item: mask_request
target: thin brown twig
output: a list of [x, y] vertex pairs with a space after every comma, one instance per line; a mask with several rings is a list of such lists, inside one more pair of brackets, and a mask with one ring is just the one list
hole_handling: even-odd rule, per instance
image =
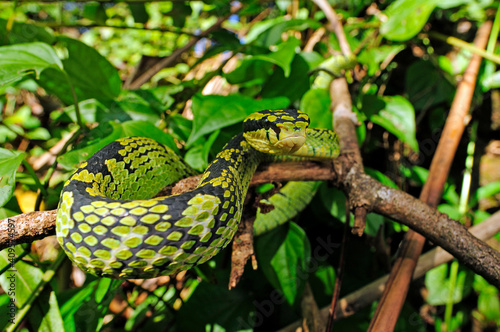
[[328, 26], [329, 30], [334, 32], [338, 40], [342, 53], [346, 56], [350, 55], [352, 52], [348, 43], [341, 24], [337, 18], [337, 16], [335, 12], [327, 0], [312, 0], [324, 13], [328, 20], [330, 24]]
[[340, 257], [339, 266], [337, 270], [337, 275], [335, 279], [335, 284], [329, 314], [326, 331], [333, 331], [333, 323], [336, 318], [336, 309], [338, 305], [338, 301], [340, 293], [341, 285], [343, 278], [344, 273], [346, 250], [345, 252], [346, 245], [348, 238], [348, 231], [350, 227], [350, 216], [349, 203], [346, 199], [346, 212], [344, 228], [341, 247], [340, 253]]
[[[429, 170], [429, 174], [420, 196], [421, 200], [434, 208], [439, 203], [448, 174], [461, 137], [465, 127], [464, 119], [468, 113], [473, 95], [478, 72], [482, 58], [477, 55], [473, 55], [459, 85], [439, 142]], [[426, 238], [413, 231], [409, 231], [406, 235], [400, 250], [400, 254], [396, 260], [387, 285], [370, 324], [369, 331], [392, 331], [396, 324], [400, 312], [405, 301], [413, 273], [425, 242]], [[476, 47], [485, 49], [492, 26], [492, 21], [487, 21], [478, 30], [474, 43]], [[461, 239], [459, 236], [454, 239]]]

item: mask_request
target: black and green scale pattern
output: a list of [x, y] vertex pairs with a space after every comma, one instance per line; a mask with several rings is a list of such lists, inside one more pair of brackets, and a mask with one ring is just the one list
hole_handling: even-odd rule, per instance
[[[63, 188], [56, 221], [56, 230], [58, 241], [71, 259], [84, 271], [99, 276], [122, 278], [148, 278], [171, 274], [205, 262], [214, 256], [232, 240], [241, 218], [243, 201], [251, 178], [258, 164], [268, 156], [253, 149], [240, 133], [231, 140], [208, 167], [196, 189], [182, 195], [152, 198], [162, 187], [194, 173], [171, 149], [149, 138], [135, 137], [120, 139], [110, 144], [95, 154], [72, 175]], [[334, 134], [329, 130], [317, 135], [313, 133], [310, 148], [302, 149], [302, 153], [316, 151], [312, 158], [330, 158], [338, 153], [338, 143]], [[281, 115], [283, 111], [275, 111], [272, 116]], [[292, 114], [304, 117], [301, 112]], [[279, 139], [280, 134], [274, 134]]]

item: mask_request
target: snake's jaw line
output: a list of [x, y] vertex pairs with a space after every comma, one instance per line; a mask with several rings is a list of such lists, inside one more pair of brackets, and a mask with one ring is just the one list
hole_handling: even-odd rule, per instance
[[301, 148], [304, 144], [307, 138], [302, 135], [297, 134], [297, 135], [290, 136], [282, 139], [276, 143], [277, 147], [285, 153], [282, 154], [292, 154]]

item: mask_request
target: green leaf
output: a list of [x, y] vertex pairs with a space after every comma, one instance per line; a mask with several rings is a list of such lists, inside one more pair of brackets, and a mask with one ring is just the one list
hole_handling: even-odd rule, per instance
[[497, 182], [492, 182], [485, 185], [477, 189], [477, 190], [471, 198], [469, 205], [470, 207], [474, 207], [480, 200], [489, 198], [499, 193], [500, 193], [500, 181], [495, 181]]
[[58, 158], [59, 163], [66, 169], [74, 169], [81, 163], [86, 160], [103, 147], [119, 138], [134, 136], [149, 137], [171, 148], [177, 153], [178, 150], [174, 141], [171, 136], [165, 133], [150, 123], [145, 121], [128, 121], [123, 123], [119, 123], [111, 122], [102, 124], [91, 131], [87, 137], [88, 139], [84, 145], [64, 154]]
[[342, 221], [346, 220], [345, 215], [345, 195], [338, 189], [334, 187], [330, 188], [323, 184], [320, 188], [320, 197], [324, 207], [329, 211], [332, 216]]
[[247, 57], [242, 60], [239, 65], [236, 69], [228, 73], [224, 74], [224, 76], [230, 84], [238, 84], [242, 87], [248, 87], [256, 85], [262, 85], [272, 75], [274, 66], [271, 62], [260, 60], [255, 60], [251, 57]]
[[393, 57], [406, 47], [403, 45], [380, 45], [382, 46], [367, 49], [359, 54], [357, 58], [359, 62], [368, 66], [368, 75], [372, 76], [380, 69], [380, 65], [382, 62], [390, 57]]
[[41, 73], [48, 68], [54, 68], [54, 71], [61, 71], [64, 67], [51, 46], [47, 44], [39, 42], [34, 42], [0, 47], [0, 86], [13, 83], [21, 79], [25, 76], [34, 73], [38, 79]]
[[0, 329], [5, 331], [6, 330], [6, 326], [9, 325], [14, 318], [14, 316], [11, 317], [10, 314], [15, 315], [15, 312], [10, 313], [11, 299], [7, 294], [3, 294], [1, 295], [0, 296]]
[[402, 96], [377, 96], [365, 95], [363, 99], [363, 111], [368, 117], [370, 121], [381, 126], [396, 136], [397, 138], [406, 143], [416, 152], [418, 151], [418, 144], [416, 137], [415, 112], [410, 102]]
[[39, 82], [46, 90], [55, 95], [68, 105], [73, 104], [72, 92], [67, 80], [68, 76], [76, 92], [77, 97], [79, 101], [94, 98], [102, 102], [113, 100], [120, 94], [121, 88], [121, 80], [116, 69], [109, 62], [94, 49], [77, 40], [65, 37], [58, 37], [58, 46], [63, 48], [63, 51], [67, 53], [67, 58], [62, 60], [67, 77], [60, 71], [50, 69], [44, 71], [40, 76]]
[[[84, 122], [89, 123], [101, 122], [105, 120], [108, 114], [112, 112], [112, 111], [96, 99], [88, 99], [78, 103], [79, 107], [80, 113]], [[65, 108], [64, 108], [62, 113], [58, 114], [54, 114], [53, 120], [57, 121], [70, 122], [76, 122], [77, 121], [75, 109], [75, 105], [71, 105]], [[125, 121], [131, 119], [124, 112], [120, 112], [117, 114], [115, 119]]]
[[206, 95], [196, 94], [192, 99], [192, 110], [194, 115], [193, 126], [193, 130], [186, 144], [188, 147], [199, 138], [206, 134], [242, 121], [245, 117], [254, 112], [266, 109], [278, 109], [287, 107], [289, 103], [288, 99], [283, 97], [271, 98], [266, 98], [258, 100], [240, 95], [231, 95], [227, 96], [213, 95]]
[[214, 142], [219, 135], [220, 131], [219, 129], [211, 134], [207, 140], [198, 140], [204, 142], [193, 147], [186, 152], [184, 159], [191, 167], [200, 172], [202, 172], [207, 168], [208, 164], [208, 159], [210, 150]]
[[482, 84], [485, 88], [490, 89], [496, 88], [500, 87], [500, 71], [497, 71], [493, 73], [482, 78]]
[[8, 217], [14, 216], [22, 213], [21, 209], [15, 196], [12, 196], [10, 200], [6, 202], [4, 206], [0, 209], [0, 219], [4, 219]]
[[102, 3], [89, 2], [91, 3], [86, 3], [84, 4], [83, 13], [83, 17], [87, 18], [87, 19], [95, 21], [96, 23], [101, 25], [105, 25], [107, 17], [106, 11]]
[[290, 74], [290, 67], [293, 60], [295, 56], [297, 47], [300, 45], [300, 41], [296, 38], [292, 38], [287, 41], [277, 45], [276, 50], [268, 54], [262, 55], [256, 55], [250, 58], [253, 60], [261, 60], [269, 62], [277, 65], [283, 69], [285, 77], [288, 77]]
[[300, 102], [300, 109], [304, 112], [309, 115], [311, 121], [310, 128], [322, 128], [333, 129], [332, 113], [330, 109], [331, 99], [328, 91], [324, 89], [309, 89], [303, 96]]
[[[228, 291], [227, 284], [227, 276], [223, 276], [218, 272], [218, 279], [220, 282], [216, 284], [209, 284], [205, 282], [200, 283], [186, 303], [184, 303], [178, 313], [176, 322], [178, 331], [213, 331], [211, 328], [205, 329], [205, 325], [222, 327], [228, 331], [239, 331], [243, 328], [253, 327], [255, 308], [252, 303], [252, 299], [246, 291], [240, 287]], [[195, 320], [192, 313], [196, 313], [196, 318]]]
[[95, 291], [95, 299], [96, 303], [101, 303], [105, 297], [108, 292], [113, 289], [113, 279], [107, 278], [101, 278], [97, 287]]
[[62, 293], [60, 297], [62, 298], [66, 298], [61, 300], [61, 305], [60, 309], [63, 318], [65, 318], [69, 315], [71, 315], [77, 311], [81, 305], [90, 298], [94, 291], [96, 286], [97, 286], [98, 280], [95, 280], [78, 289], [74, 290], [74, 289], [69, 292], [73, 293], [68, 298], [65, 297], [69, 294]]
[[385, 222], [385, 218], [382, 216], [378, 214], [373, 213], [369, 213], [366, 218], [367, 218], [366, 226], [364, 230], [364, 233], [370, 236], [375, 237], [377, 234], [380, 228]]
[[447, 214], [450, 218], [457, 220], [458, 220], [462, 217], [462, 213], [459, 211], [458, 206], [454, 205], [446, 204], [441, 204], [438, 206], [438, 210], [439, 212]]
[[147, 23], [148, 19], [149, 19], [149, 15], [144, 4], [142, 3], [128, 3], [129, 8], [134, 19], [134, 22], [143, 24]]
[[305, 92], [309, 90], [310, 83], [309, 76], [309, 71], [310, 67], [303, 57], [299, 54], [293, 58], [291, 65], [291, 73], [287, 78], [281, 68], [277, 68], [265, 83], [262, 89], [262, 98], [281, 97], [286, 97], [293, 103], [301, 98]]
[[436, 0], [398, 0], [391, 3], [383, 13], [388, 17], [382, 24], [380, 30], [381, 34], [387, 39], [395, 41], [406, 41], [413, 37], [422, 30], [432, 12], [436, 6], [438, 1]]
[[[279, 243], [274, 230], [260, 237], [257, 243], [257, 252], [259, 260], [259, 264], [262, 268], [264, 273], [270, 282], [276, 289], [281, 291], [290, 305], [293, 305], [301, 294], [308, 278], [308, 274], [307, 269], [311, 254], [311, 250], [309, 241], [303, 229], [294, 223], [290, 221], [288, 229], [282, 242]], [[279, 227], [277, 231], [280, 232], [287, 228]], [[273, 244], [268, 242], [276, 242]]]
[[[412, 166], [410, 171], [405, 173], [405, 177], [406, 176], [420, 185], [423, 185], [427, 179], [429, 171], [422, 167], [416, 166]], [[442, 197], [449, 203], [455, 206], [459, 205], [459, 197], [456, 191], [456, 188], [454, 184], [446, 182]]]
[[438, 8], [447, 9], [460, 6], [466, 4], [473, 2], [470, 0], [440, 0], [437, 4], [437, 6]]
[[[447, 303], [450, 291], [449, 282], [450, 284], [448, 264], [442, 264], [437, 267], [429, 271], [425, 276], [425, 283], [428, 293], [426, 300], [430, 305], [443, 305]], [[460, 267], [457, 278], [455, 287], [453, 290], [453, 303], [458, 303], [471, 292], [474, 275], [470, 270]]]
[[328, 265], [329, 266], [319, 266], [317, 270], [314, 273], [315, 277], [319, 279], [321, 281], [322, 285], [322, 290], [325, 295], [329, 295], [333, 294], [335, 283], [336, 278], [337, 276], [335, 270], [332, 266]]
[[420, 110], [425, 110], [442, 103], [445, 102], [449, 103], [454, 96], [455, 88], [446, 77], [446, 72], [438, 68], [429, 61], [420, 60], [412, 64], [408, 69], [406, 75], [405, 84], [410, 102], [414, 105], [415, 109]]
[[[0, 38], [0, 45], [9, 44], [15, 44], [35, 42], [42, 42], [47, 44], [51, 44], [54, 42], [55, 38], [46, 28], [41, 26], [19, 22], [8, 22], [8, 20], [0, 18], [0, 35], [3, 38]], [[7, 30], [7, 24], [13, 23], [11, 27]]]
[[474, 276], [473, 288], [479, 293], [478, 296], [477, 308], [480, 313], [484, 315], [484, 319], [485, 317], [488, 322], [494, 322], [499, 325], [500, 321], [500, 302], [497, 288], [491, 285], [482, 277], [478, 275]]
[[12, 196], [14, 191], [15, 183], [15, 176], [17, 169], [21, 163], [25, 155], [21, 152], [15, 151], [11, 151], [6, 149], [0, 148], [0, 207], [4, 206], [8, 202]]
[[366, 174], [370, 176], [383, 184], [392, 188], [398, 189], [397, 185], [387, 176], [381, 172], [377, 170], [370, 168], [365, 168], [364, 170]]
[[72, 290], [72, 294], [64, 300], [61, 300], [61, 312], [64, 322], [64, 331], [98, 331], [102, 326], [104, 317], [107, 313], [109, 309], [109, 304], [113, 298], [116, 290], [121, 284], [122, 280], [114, 280], [107, 278], [102, 278], [91, 282], [76, 291]]

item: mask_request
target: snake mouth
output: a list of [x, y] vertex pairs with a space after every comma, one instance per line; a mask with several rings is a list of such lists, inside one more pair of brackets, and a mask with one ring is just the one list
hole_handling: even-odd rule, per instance
[[285, 154], [293, 153], [295, 152], [302, 147], [306, 140], [305, 136], [299, 135], [294, 135], [281, 139], [277, 142], [276, 141], [276, 146], [281, 149], [282, 149]]

